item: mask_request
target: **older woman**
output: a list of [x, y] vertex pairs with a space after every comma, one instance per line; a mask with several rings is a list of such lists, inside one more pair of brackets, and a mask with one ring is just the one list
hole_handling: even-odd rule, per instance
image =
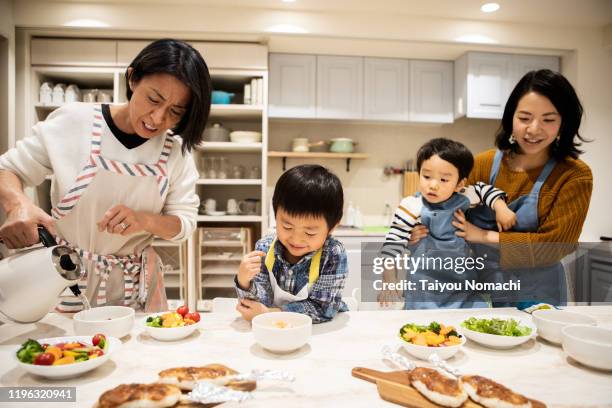
[[[165, 308], [160, 261], [150, 247], [154, 236], [176, 241], [187, 239], [195, 229], [199, 197], [194, 193], [198, 174], [189, 151], [200, 142], [210, 109], [211, 82], [207, 67], [201, 55], [189, 45], [180, 41], [166, 39], [153, 42], [141, 51], [126, 70], [127, 103], [116, 105], [73, 103], [65, 105], [55, 111], [44, 121], [34, 126], [32, 135], [0, 157], [0, 201], [8, 218], [0, 228], [0, 237], [10, 249], [32, 245], [38, 241], [37, 225], [42, 225], [55, 234], [61, 242], [78, 249], [86, 264], [87, 274], [79, 285], [93, 305], [122, 304], [153, 310]], [[33, 204], [23, 192], [22, 185], [38, 185], [50, 174], [54, 174], [51, 192], [51, 216]], [[82, 308], [82, 302], [66, 293], [58, 307], [59, 311], [75, 311]]]

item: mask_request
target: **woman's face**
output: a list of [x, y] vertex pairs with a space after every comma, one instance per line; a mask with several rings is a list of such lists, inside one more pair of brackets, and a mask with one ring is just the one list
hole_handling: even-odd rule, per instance
[[134, 132], [143, 138], [148, 139], [160, 135], [173, 128], [178, 124], [185, 113], [190, 99], [190, 91], [188, 87], [175, 77], [168, 74], [160, 73], [145, 76], [137, 83], [130, 82], [130, 88], [133, 93], [129, 103], [129, 120]]
[[562, 118], [554, 106], [548, 98], [535, 92], [529, 92], [522, 97], [519, 101], [513, 117], [513, 134], [517, 144], [519, 145], [521, 153], [529, 155], [536, 155], [544, 152], [548, 153], [548, 148], [555, 140], [559, 133]]

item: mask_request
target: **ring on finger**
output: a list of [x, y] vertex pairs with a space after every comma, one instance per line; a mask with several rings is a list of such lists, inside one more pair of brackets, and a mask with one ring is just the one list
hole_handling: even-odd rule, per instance
[[127, 224], [128, 223], [122, 222], [119, 224], [122, 230], [123, 231], [124, 231], [130, 226]]

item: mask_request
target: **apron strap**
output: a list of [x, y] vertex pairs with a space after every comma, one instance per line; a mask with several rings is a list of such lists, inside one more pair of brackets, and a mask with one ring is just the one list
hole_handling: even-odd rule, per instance
[[491, 172], [489, 182], [490, 185], [493, 186], [498, 175], [502, 158], [503, 158], [503, 153], [502, 151], [498, 149], [495, 154], [492, 166], [491, 168]]
[[[319, 278], [320, 272], [320, 265], [322, 254], [322, 248], [318, 249], [311, 259], [311, 262], [309, 268], [309, 276], [308, 285], [311, 286]], [[275, 256], [275, 244], [277, 240], [276, 237], [272, 242], [268, 251], [266, 255], [265, 261], [265, 265], [269, 272], [272, 273], [274, 264], [276, 259]]]

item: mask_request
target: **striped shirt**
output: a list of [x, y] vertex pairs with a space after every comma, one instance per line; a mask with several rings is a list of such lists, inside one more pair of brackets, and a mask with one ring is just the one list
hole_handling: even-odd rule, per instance
[[[392, 222], [386, 235], [381, 254], [391, 257], [394, 257], [401, 254], [410, 238], [412, 229], [421, 222], [421, 212], [423, 205], [422, 196], [409, 196], [402, 199], [394, 214]], [[497, 199], [506, 196], [504, 192], [490, 185], [481, 182], [477, 182], [468, 186], [458, 193], [468, 197], [471, 206], [480, 205], [485, 205], [491, 208]]]
[[[287, 303], [280, 310], [301, 313], [308, 315], [313, 319], [313, 323], [322, 323], [330, 320], [339, 312], [348, 310], [341, 298], [341, 294], [344, 287], [348, 271], [347, 258], [344, 246], [330, 235], [323, 244], [319, 276], [310, 289], [308, 299]], [[276, 258], [272, 271], [279, 287], [283, 290], [295, 295], [308, 283], [310, 265], [314, 252], [307, 254], [295, 264], [290, 264], [284, 257], [286, 249], [278, 239], [275, 245], [275, 254]], [[238, 297], [254, 299], [268, 307], [273, 307], [274, 297], [268, 270], [262, 259], [261, 271], [251, 282], [251, 287], [247, 290], [240, 289], [235, 278], [235, 285]], [[273, 233], [256, 242], [255, 250], [267, 253], [275, 237]]]

